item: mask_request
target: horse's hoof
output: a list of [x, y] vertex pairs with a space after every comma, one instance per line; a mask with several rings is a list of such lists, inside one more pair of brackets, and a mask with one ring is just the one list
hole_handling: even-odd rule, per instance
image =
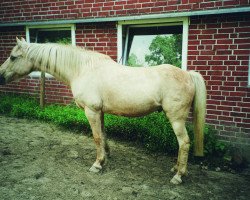
[[179, 175], [175, 175], [171, 180], [170, 182], [173, 184], [177, 185], [182, 183], [181, 177]]
[[101, 171], [103, 169], [101, 168], [103, 167], [99, 166], [92, 165], [92, 166], [89, 170], [90, 172], [97, 173]]

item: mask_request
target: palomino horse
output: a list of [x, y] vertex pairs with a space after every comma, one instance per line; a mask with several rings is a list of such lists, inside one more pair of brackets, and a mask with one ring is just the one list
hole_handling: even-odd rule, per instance
[[171, 65], [162, 65], [153, 67], [139, 68], [126, 67], [119, 64], [112, 60], [109, 56], [96, 52], [83, 49], [78, 47], [66, 46], [55, 44], [43, 44], [27, 43], [24, 39], [20, 40], [17, 37], [17, 44], [12, 50], [9, 58], [4, 62], [0, 68], [0, 84], [5, 84], [22, 77], [33, 71], [44, 71], [53, 75], [70, 86], [76, 103], [80, 108], [84, 109], [92, 130], [97, 152], [97, 156], [96, 160], [89, 171], [97, 172], [101, 170], [106, 157], [109, 153], [109, 148], [104, 130], [104, 113], [133, 117], [146, 115], [157, 110], [161, 109], [165, 112], [171, 123], [178, 140], [179, 146], [178, 158], [177, 163], [172, 170], [178, 171], [170, 181], [174, 184], [178, 184], [182, 182], [181, 177], [186, 173], [190, 142], [185, 125], [192, 103], [194, 108], [193, 113], [195, 135], [194, 150], [196, 156], [203, 156], [203, 132], [206, 102], [206, 89], [204, 81], [202, 77], [199, 73], [191, 71], [187, 72]]

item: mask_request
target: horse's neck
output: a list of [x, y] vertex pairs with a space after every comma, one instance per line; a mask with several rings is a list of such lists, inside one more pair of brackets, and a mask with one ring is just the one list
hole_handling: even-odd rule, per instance
[[[37, 56], [36, 53], [30, 54], [31, 58], [34, 62], [34, 66], [33, 70], [36, 71], [43, 71], [50, 74], [59, 80], [66, 83], [66, 84], [70, 84], [72, 78], [75, 71], [76, 70], [72, 70], [72, 68], [74, 69], [77, 67], [72, 67], [71, 65], [72, 61], [74, 58], [69, 57], [68, 60], [64, 58], [67, 54], [67, 52], [65, 51], [52, 50], [52, 48], [50, 49], [40, 51], [35, 48], [46, 48], [46, 47], [43, 43], [44, 47], [40, 44], [33, 44], [34, 52], [37, 52]], [[61, 56], [59, 57], [58, 55], [60, 52]], [[36, 56], [40, 57], [37, 60]]]
[[63, 73], [59, 71], [54, 71], [50, 69], [45, 68], [44, 70], [44, 68], [40, 66], [36, 66], [34, 69], [34, 71], [38, 71], [45, 72], [53, 76], [58, 80], [63, 82], [68, 85], [69, 85], [71, 80], [69, 76], [65, 73]]
[[32, 44], [35, 45], [31, 47], [29, 56], [31, 60], [34, 60], [34, 64], [35, 70], [44, 71], [54, 76], [58, 79], [68, 84], [78, 77], [91, 71], [95, 71], [104, 67], [112, 66], [114, 61], [110, 57], [106, 55], [102, 54], [96, 52], [86, 51], [80, 49], [68, 47], [48, 45], [46, 44]]

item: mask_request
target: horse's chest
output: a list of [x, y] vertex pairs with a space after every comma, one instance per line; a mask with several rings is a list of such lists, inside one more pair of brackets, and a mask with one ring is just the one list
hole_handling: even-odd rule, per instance
[[81, 87], [72, 87], [72, 93], [74, 98], [76, 102], [79, 106], [84, 108], [86, 106], [95, 110], [100, 110], [102, 106], [102, 102], [100, 96], [100, 95], [95, 87], [87, 86], [89, 85], [85, 85]]

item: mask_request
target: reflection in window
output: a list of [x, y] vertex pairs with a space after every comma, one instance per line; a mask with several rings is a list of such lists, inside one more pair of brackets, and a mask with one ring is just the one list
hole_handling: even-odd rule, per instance
[[67, 44], [71, 44], [71, 30], [64, 30], [46, 29], [31, 29], [30, 32], [30, 42], [37, 43], [58, 43]]
[[182, 58], [182, 25], [169, 26], [159, 25], [147, 27], [136, 25], [124, 27], [123, 39], [123, 43], [124, 49], [123, 53], [124, 63], [129, 66], [151, 66], [163, 64], [171, 64], [181, 68]]

